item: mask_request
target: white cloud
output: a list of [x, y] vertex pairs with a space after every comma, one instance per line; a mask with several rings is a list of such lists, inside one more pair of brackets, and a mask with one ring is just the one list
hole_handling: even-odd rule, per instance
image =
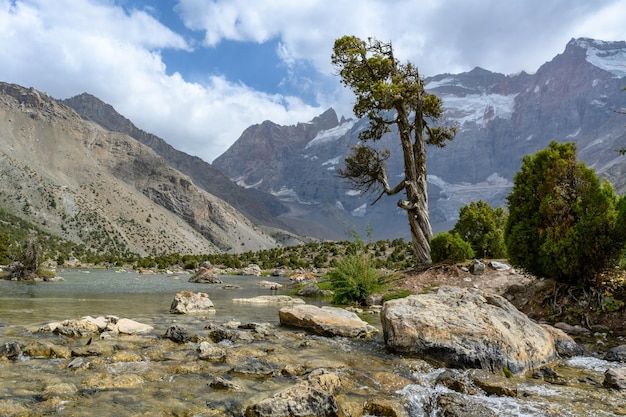
[[167, 48], [191, 50], [182, 36], [173, 32], [148, 14], [139, 10], [127, 13], [109, 1], [79, 0], [28, 0], [18, 1], [0, 0], [0, 80], [37, 88], [57, 98], [65, 98], [84, 92], [90, 93], [115, 107], [118, 112], [131, 119], [138, 127], [160, 136], [177, 148], [210, 161], [227, 149], [247, 126], [266, 120], [287, 124], [309, 120], [325, 109], [306, 105], [298, 98], [269, 95], [219, 77], [209, 77], [202, 84], [185, 81], [178, 73], [168, 75], [159, 50]]
[[[364, 0], [357, 2], [350, 0], [280, 0], [251, 2], [244, 0], [179, 0], [175, 7], [185, 25], [203, 36], [206, 47], [228, 40], [256, 42], [278, 41], [277, 55], [290, 70], [285, 83], [298, 86], [317, 98], [318, 106], [308, 105], [296, 97], [267, 94], [221, 76], [195, 77], [193, 83], [167, 68], [161, 52], [171, 49], [192, 52], [199, 48], [194, 41], [160, 23], [153, 15], [155, 9], [173, 6], [146, 1], [146, 9], [127, 12], [120, 5], [126, 1], [101, 0], [0, 0], [0, 80], [35, 87], [61, 99], [88, 91], [110, 104], [139, 127], [162, 137], [177, 148], [210, 161], [224, 151], [249, 125], [267, 120], [286, 125], [309, 120], [331, 106], [349, 117], [353, 95], [341, 87], [329, 60], [334, 39], [347, 34], [392, 41], [398, 58], [416, 63], [423, 75], [467, 71], [476, 66], [499, 72], [535, 71], [539, 66], [561, 52], [570, 38], [584, 36], [607, 40], [625, 40], [626, 0], [510, 0], [423, 0]], [[320, 74], [302, 73], [304, 67], [316, 69]]]
[[[469, 70], [477, 66], [506, 73], [516, 72], [522, 69], [533, 71], [562, 50], [569, 39], [574, 36], [612, 35], [611, 41], [626, 38], [626, 27], [620, 22], [626, 2], [622, 0], [599, 0], [592, 2], [585, 0], [530, 0], [518, 1], [480, 0], [469, 2], [464, 0], [424, 1], [399, 0], [392, 2], [380, 0], [366, 0], [355, 3], [351, 0], [311, 0], [294, 2], [290, 0], [260, 1], [251, 6], [246, 0], [180, 0], [177, 7], [187, 24], [197, 30], [205, 30], [207, 43], [213, 45], [224, 39], [260, 42], [277, 37], [281, 39], [281, 55], [291, 63], [295, 59], [311, 60], [318, 69], [331, 74], [330, 55], [334, 39], [346, 34], [353, 34], [363, 38], [374, 37], [384, 41], [392, 41], [399, 57], [415, 62], [425, 75]], [[590, 33], [584, 34], [580, 28], [588, 28]]]

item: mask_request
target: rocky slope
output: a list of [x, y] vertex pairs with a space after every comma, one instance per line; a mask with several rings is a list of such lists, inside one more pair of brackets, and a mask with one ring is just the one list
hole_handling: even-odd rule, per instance
[[111, 131], [127, 134], [152, 149], [169, 163], [174, 168], [189, 176], [197, 186], [222, 199], [240, 211], [255, 223], [270, 226], [285, 227], [276, 221], [276, 216], [287, 210], [276, 197], [261, 190], [252, 189], [248, 190], [238, 186], [220, 171], [200, 158], [187, 154], [174, 148], [164, 140], [152, 134], [139, 129], [129, 120], [120, 114], [111, 106], [92, 95], [84, 93], [61, 101], [72, 108], [85, 119], [92, 121]]
[[257, 227], [229, 204], [195, 185], [192, 179], [172, 167], [151, 149], [125, 134], [112, 132], [92, 122], [83, 120], [76, 112], [43, 93], [11, 84], [0, 82], [0, 205], [34, 222], [45, 229], [96, 250], [146, 255], [177, 252], [182, 253], [210, 253], [218, 251], [238, 252], [273, 247], [277, 242]]
[[[551, 140], [573, 141], [578, 144], [579, 158], [613, 183], [620, 193], [626, 191], [626, 157], [616, 151], [626, 146], [626, 117], [619, 111], [626, 106], [626, 94], [620, 90], [626, 85], [626, 42], [605, 42], [582, 38], [570, 40], [563, 53], [539, 68], [535, 74], [502, 75], [478, 68], [463, 74], [444, 74], [426, 79], [426, 89], [443, 97], [446, 120], [459, 126], [456, 139], [445, 149], [428, 149], [429, 188], [431, 219], [435, 231], [447, 230], [455, 223], [461, 205], [482, 199], [494, 206], [504, 205], [512, 184], [513, 176], [520, 166], [522, 157], [545, 148]], [[267, 191], [280, 198], [290, 211], [279, 216], [281, 220], [304, 233], [326, 238], [346, 237], [356, 229], [364, 236], [367, 228], [371, 229], [374, 239], [408, 237], [405, 213], [396, 207], [396, 198], [384, 198], [371, 207], [374, 196], [361, 196], [335, 175], [351, 145], [358, 143], [358, 132], [367, 126], [367, 120], [339, 120], [332, 109], [319, 117], [325, 121], [323, 131], [305, 130], [306, 125], [282, 126], [269, 122], [249, 127], [228, 151], [214, 161], [213, 165], [243, 186]], [[398, 178], [403, 168], [395, 132], [390, 132], [377, 145], [393, 150], [388, 165], [392, 178]], [[249, 159], [249, 149], [261, 149], [259, 158]]]

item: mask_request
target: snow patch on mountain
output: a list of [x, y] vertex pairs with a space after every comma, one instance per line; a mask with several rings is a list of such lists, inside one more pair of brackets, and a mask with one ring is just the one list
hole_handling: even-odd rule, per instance
[[474, 94], [461, 97], [448, 94], [441, 94], [446, 117], [455, 121], [461, 126], [466, 123], [472, 123], [483, 126], [493, 119], [498, 118], [509, 120], [513, 113], [516, 94], [507, 95], [493, 94]]
[[365, 203], [351, 211], [352, 216], [359, 217], [364, 217], [366, 214], [367, 210], [367, 203]]
[[307, 144], [304, 149], [334, 141], [340, 138], [346, 134], [354, 125], [355, 121], [349, 120], [340, 125], [330, 129], [321, 131], [309, 142]]
[[576, 41], [577, 45], [585, 49], [586, 49], [586, 60], [593, 65], [611, 73], [617, 78], [621, 78], [626, 77], [626, 48], [614, 48], [615, 42], [608, 42], [583, 38]]
[[234, 180], [234, 182], [239, 186], [248, 189], [254, 188], [258, 188], [263, 182], [263, 179], [260, 179], [260, 180], [253, 184], [246, 184], [244, 178], [241, 177]]

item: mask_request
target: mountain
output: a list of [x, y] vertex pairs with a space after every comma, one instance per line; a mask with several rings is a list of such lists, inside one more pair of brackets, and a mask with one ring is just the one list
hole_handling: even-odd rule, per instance
[[261, 190], [252, 189], [248, 190], [238, 186], [220, 171], [215, 168], [210, 164], [199, 158], [175, 149], [164, 140], [152, 134], [139, 129], [130, 120], [119, 114], [113, 107], [90, 94], [84, 93], [61, 101], [73, 109], [86, 120], [90, 120], [111, 131], [127, 134], [152, 149], [173, 167], [191, 178], [197, 186], [222, 199], [234, 207], [255, 223], [266, 226], [277, 227], [285, 227], [276, 221], [275, 216], [287, 211], [278, 198]]
[[[626, 146], [626, 116], [620, 113], [626, 99], [626, 94], [620, 90], [626, 85], [626, 42], [609, 42], [580, 38], [570, 40], [563, 52], [539, 68], [535, 74], [502, 75], [480, 68], [461, 74], [443, 74], [425, 79], [426, 90], [442, 97], [447, 121], [457, 125], [459, 131], [454, 141], [444, 149], [428, 148], [429, 196], [431, 219], [435, 232], [451, 228], [458, 217], [459, 207], [482, 198], [493, 206], [503, 206], [523, 157], [546, 147], [551, 140], [576, 142], [580, 159], [612, 182], [619, 192], [626, 192], [626, 157], [617, 151]], [[358, 143], [358, 132], [367, 127], [368, 120], [339, 120], [332, 108], [319, 117], [326, 120], [325, 128], [314, 135], [303, 126], [281, 126], [268, 122], [249, 127], [230, 148], [212, 164], [242, 186], [266, 191], [280, 198], [289, 211], [278, 216], [281, 221], [302, 233], [323, 238], [344, 238], [357, 230], [362, 234], [369, 230], [374, 238], [409, 238], [405, 212], [396, 207], [397, 199], [387, 197], [372, 205], [375, 196], [361, 196], [336, 176], [336, 168], [341, 165], [351, 146]], [[403, 164], [396, 133], [392, 131], [381, 139], [376, 146], [393, 150], [388, 162], [391, 178], [400, 178]], [[262, 149], [258, 158], [250, 159], [250, 149]]]
[[274, 247], [279, 243], [226, 202], [196, 185], [191, 177], [180, 172], [152, 149], [124, 133], [112, 132], [93, 122], [85, 120], [69, 107], [38, 90], [0, 82], [0, 206], [31, 221], [46, 230], [98, 251], [122, 254], [154, 255], [173, 252], [188, 253], [240, 252]]

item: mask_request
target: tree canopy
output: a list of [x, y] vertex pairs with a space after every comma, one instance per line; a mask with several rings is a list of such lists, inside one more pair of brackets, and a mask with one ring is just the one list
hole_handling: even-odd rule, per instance
[[505, 228], [505, 241], [511, 263], [539, 276], [550, 277], [569, 284], [584, 284], [591, 281], [598, 272], [616, 265], [624, 249], [625, 238], [624, 234], [625, 204], [616, 196], [612, 187], [607, 181], [601, 182], [592, 169], [577, 161], [575, 144], [551, 142], [549, 147], [531, 156], [524, 157], [520, 171], [514, 176], [514, 187], [508, 198], [509, 215]]
[[487, 258], [502, 258], [506, 257], [506, 249], [504, 241], [504, 229], [507, 215], [503, 208], [499, 207], [494, 209], [487, 203], [480, 199], [478, 202], [472, 202], [460, 208], [459, 213], [459, 218], [452, 231], [458, 233], [462, 239], [470, 243], [476, 255]]
[[[370, 123], [368, 128], [361, 131], [359, 136], [362, 142], [353, 148], [345, 161], [345, 167], [339, 170], [339, 175], [351, 182], [354, 187], [364, 193], [379, 193], [373, 204], [384, 195], [394, 195], [404, 191], [406, 197], [396, 204], [407, 212], [417, 264], [431, 264], [429, 241], [432, 236], [428, 210], [426, 158], [425, 145], [443, 146], [454, 138], [456, 131], [454, 127], [435, 125], [443, 116], [442, 100], [434, 94], [427, 93], [416, 66], [409, 62], [402, 64], [394, 57], [392, 45], [370, 38], [367, 42], [354, 36], [345, 36], [335, 41], [331, 62], [338, 68], [342, 82], [356, 94], [354, 112], [357, 117], [368, 117]], [[391, 131], [390, 126], [397, 126], [404, 163], [404, 178], [395, 186], [390, 185], [386, 165], [391, 153], [390, 149], [382, 149], [372, 146], [370, 142], [379, 140], [386, 133]]]

